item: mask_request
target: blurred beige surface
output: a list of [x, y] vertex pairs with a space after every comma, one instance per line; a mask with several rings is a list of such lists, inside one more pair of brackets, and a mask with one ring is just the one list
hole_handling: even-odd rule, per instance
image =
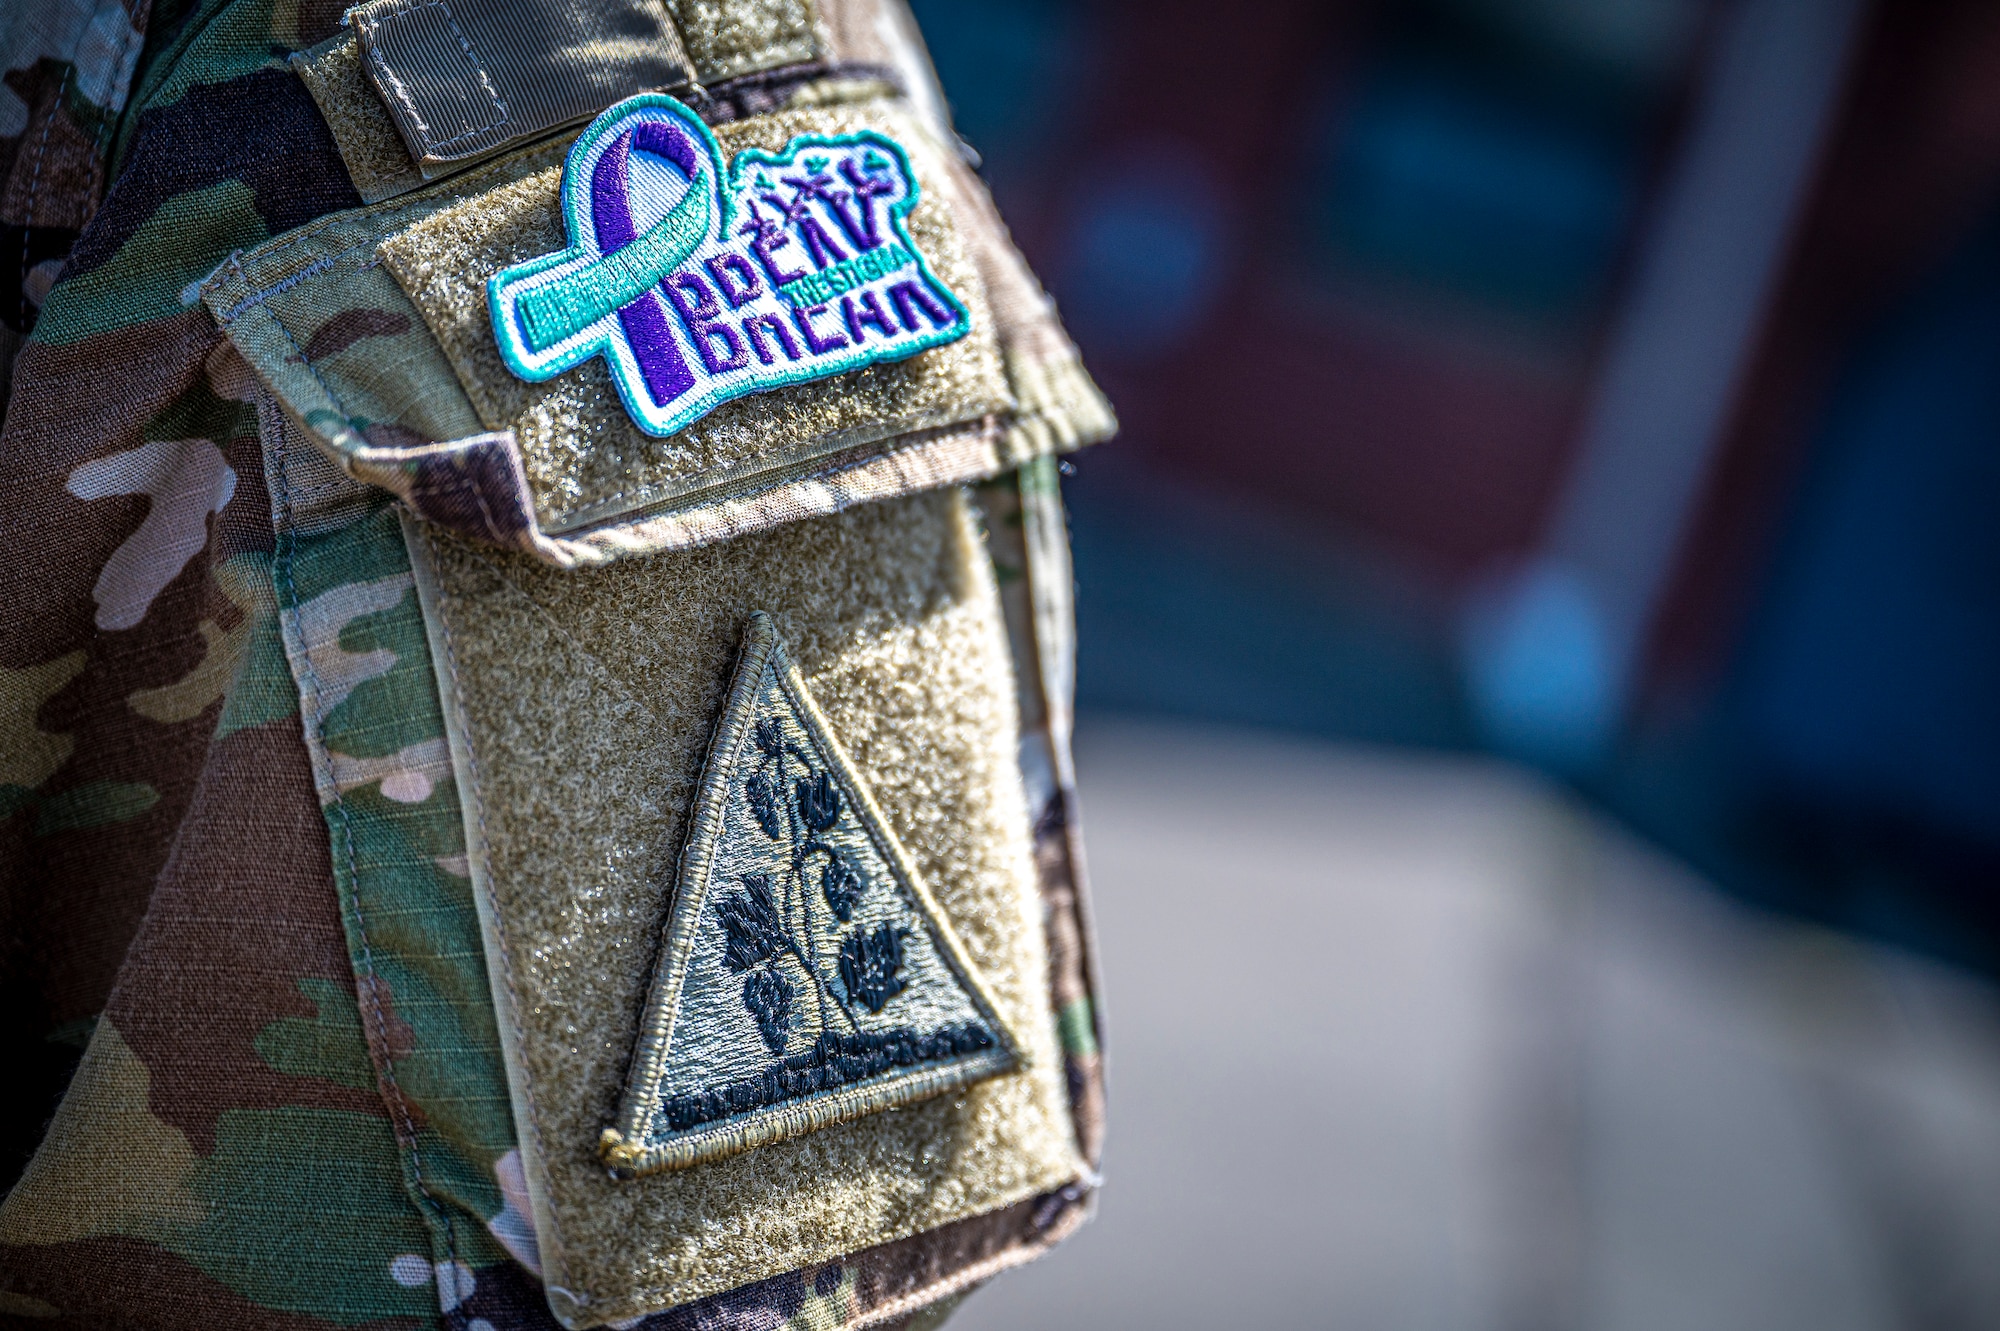
[[992, 1282], [952, 1319], [957, 1331], [1139, 1327], [1519, 1328], [1523, 1331], [1857, 1331], [2000, 1326], [2000, 1005], [1984, 985], [1937, 965], [1748, 912], [1545, 785], [1484, 760], [1313, 746], [1244, 733], [1103, 722], [1085, 725], [1079, 752], [1107, 993], [1112, 1116], [1100, 1218], [1050, 1258]]

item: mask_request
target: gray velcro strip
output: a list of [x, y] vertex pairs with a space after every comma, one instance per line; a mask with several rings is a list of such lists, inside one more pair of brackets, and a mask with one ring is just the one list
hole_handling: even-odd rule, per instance
[[587, 118], [624, 97], [647, 90], [683, 86], [690, 80], [688, 56], [660, 0], [367, 0], [349, 11], [348, 19], [362, 47], [366, 69], [416, 162], [428, 169], [466, 161]]

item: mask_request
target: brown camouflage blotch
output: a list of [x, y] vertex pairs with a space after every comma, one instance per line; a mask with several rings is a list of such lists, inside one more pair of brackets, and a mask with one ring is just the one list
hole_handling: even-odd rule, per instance
[[97, 207], [103, 189], [103, 169], [96, 138], [79, 126], [62, 103], [67, 81], [54, 62], [45, 59], [38, 64], [39, 86], [29, 104], [28, 123], [0, 196], [0, 220], [16, 224], [81, 230]]
[[0, 1287], [41, 1300], [65, 1311], [63, 1320], [5, 1319], [0, 1325], [27, 1331], [70, 1327], [82, 1331], [137, 1331], [141, 1328], [212, 1328], [216, 1331], [431, 1331], [434, 1320], [391, 1317], [343, 1327], [317, 1317], [256, 1304], [206, 1275], [188, 1261], [153, 1243], [125, 1237], [100, 1237], [64, 1244], [30, 1247], [0, 1245]]
[[147, 900], [206, 758], [220, 700], [189, 721], [166, 726], [134, 712], [126, 703], [132, 692], [185, 677], [207, 650], [197, 627], [212, 590], [218, 596], [205, 553], [197, 556], [156, 600], [145, 622], [130, 631], [97, 633], [87, 644], [91, 657], [84, 673], [44, 708], [46, 723], [72, 732], [77, 746], [69, 761], [44, 787], [45, 798], [97, 781], [148, 786], [159, 798], [136, 818], [31, 837], [25, 866], [0, 866], [29, 895], [16, 921], [30, 942], [51, 1022], [59, 1023], [100, 1012], [147, 905]]
[[297, 18], [297, 48], [303, 49], [315, 46], [329, 38], [342, 26], [346, 10], [351, 6], [352, 0], [299, 0]]
[[238, 473], [237, 492], [221, 514], [210, 519], [210, 542], [156, 598], [140, 625], [115, 633], [96, 628], [93, 587], [107, 560], [144, 519], [151, 502], [141, 495], [79, 501], [65, 489], [77, 465], [141, 445], [146, 424], [205, 379], [204, 361], [220, 339], [210, 320], [199, 310], [61, 348], [30, 344], [19, 357], [20, 383], [0, 437], [0, 486], [16, 519], [0, 526], [0, 664], [29, 665], [83, 648], [89, 655], [85, 671], [44, 708], [43, 725], [73, 731], [74, 753], [44, 789], [51, 795], [96, 779], [146, 785], [160, 796], [147, 812], [128, 821], [43, 837], [32, 834], [33, 808], [9, 820], [0, 841], [0, 909], [14, 945], [0, 961], [0, 982], [39, 994], [39, 1011], [18, 1014], [31, 1041], [55, 1025], [101, 1011], [203, 763], [215, 719], [212, 708], [181, 724], [161, 725], [130, 710], [130, 694], [185, 677], [207, 652], [199, 622], [234, 612], [210, 574], [221, 532], [241, 549], [270, 548], [269, 524], [254, 438], [231, 442], [224, 457]]
[[112, 996], [107, 1013], [153, 1075], [150, 1106], [156, 1116], [185, 1133], [198, 1155], [213, 1153], [216, 1120], [227, 1110], [291, 1106], [345, 1110], [386, 1118], [383, 1102], [376, 1089], [282, 1074], [266, 1064], [253, 1043], [266, 1026], [285, 1017], [312, 1019], [317, 1010], [297, 986], [301, 978], [326, 980], [354, 1003], [354, 980], [339, 917], [327, 828], [318, 804], [298, 723], [294, 717], [233, 733], [214, 745]]
[[144, 518], [148, 502], [138, 495], [83, 502], [66, 492], [70, 473], [87, 461], [129, 450], [143, 443], [145, 425], [199, 381], [204, 373], [203, 360], [220, 336], [204, 310], [193, 311], [60, 348], [29, 342], [14, 366], [16, 387], [0, 437], [0, 492], [8, 496], [10, 521], [0, 525], [0, 663], [18, 666], [52, 658], [84, 644], [95, 633], [92, 588], [103, 565]]
[[380, 336], [399, 336], [410, 331], [411, 322], [407, 316], [393, 312], [369, 309], [347, 309], [334, 314], [309, 338], [302, 349], [303, 360], [314, 363], [348, 349], [355, 343], [365, 338]]
[[370, 445], [377, 448], [420, 448], [437, 442], [416, 431], [395, 422], [382, 421], [369, 424], [361, 433]]
[[218, 565], [238, 555], [252, 552], [268, 554], [274, 550], [275, 540], [270, 518], [269, 497], [264, 480], [262, 444], [255, 434], [248, 434], [226, 441], [219, 441], [226, 462], [236, 473], [236, 490], [231, 502], [212, 518], [210, 561]]
[[257, 614], [276, 614], [275, 597], [270, 581], [261, 567], [232, 566], [219, 562], [211, 568], [210, 594], [197, 626], [204, 643], [204, 656], [185, 674], [168, 683], [130, 693], [126, 702], [135, 713], [162, 724], [176, 724], [219, 711], [246, 653], [255, 630]]

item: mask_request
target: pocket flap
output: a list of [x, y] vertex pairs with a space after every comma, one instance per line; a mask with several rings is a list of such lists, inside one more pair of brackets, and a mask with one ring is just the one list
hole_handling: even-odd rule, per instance
[[422, 516], [467, 535], [567, 566], [698, 545], [863, 502], [989, 477], [1028, 459], [1106, 437], [1114, 422], [971, 176], [885, 84], [831, 78], [800, 87], [785, 110], [710, 127], [667, 96], [636, 97], [609, 110], [577, 139], [529, 147], [419, 194], [323, 219], [234, 258], [204, 284], [203, 299], [290, 415], [354, 477], [394, 491]]

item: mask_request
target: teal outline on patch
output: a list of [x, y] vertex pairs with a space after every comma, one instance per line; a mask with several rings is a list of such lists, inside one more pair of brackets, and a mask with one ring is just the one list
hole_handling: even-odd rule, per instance
[[560, 196], [569, 246], [503, 269], [487, 281], [489, 310], [499, 348], [511, 373], [541, 382], [603, 355], [628, 415], [648, 435], [670, 436], [732, 399], [904, 359], [966, 336], [972, 324], [969, 309], [934, 273], [907, 231], [907, 217], [920, 198], [919, 181], [903, 147], [877, 131], [795, 137], [782, 152], [745, 148], [727, 164], [708, 125], [676, 98], [656, 93], [629, 98], [604, 112], [578, 137], [565, 161]]

